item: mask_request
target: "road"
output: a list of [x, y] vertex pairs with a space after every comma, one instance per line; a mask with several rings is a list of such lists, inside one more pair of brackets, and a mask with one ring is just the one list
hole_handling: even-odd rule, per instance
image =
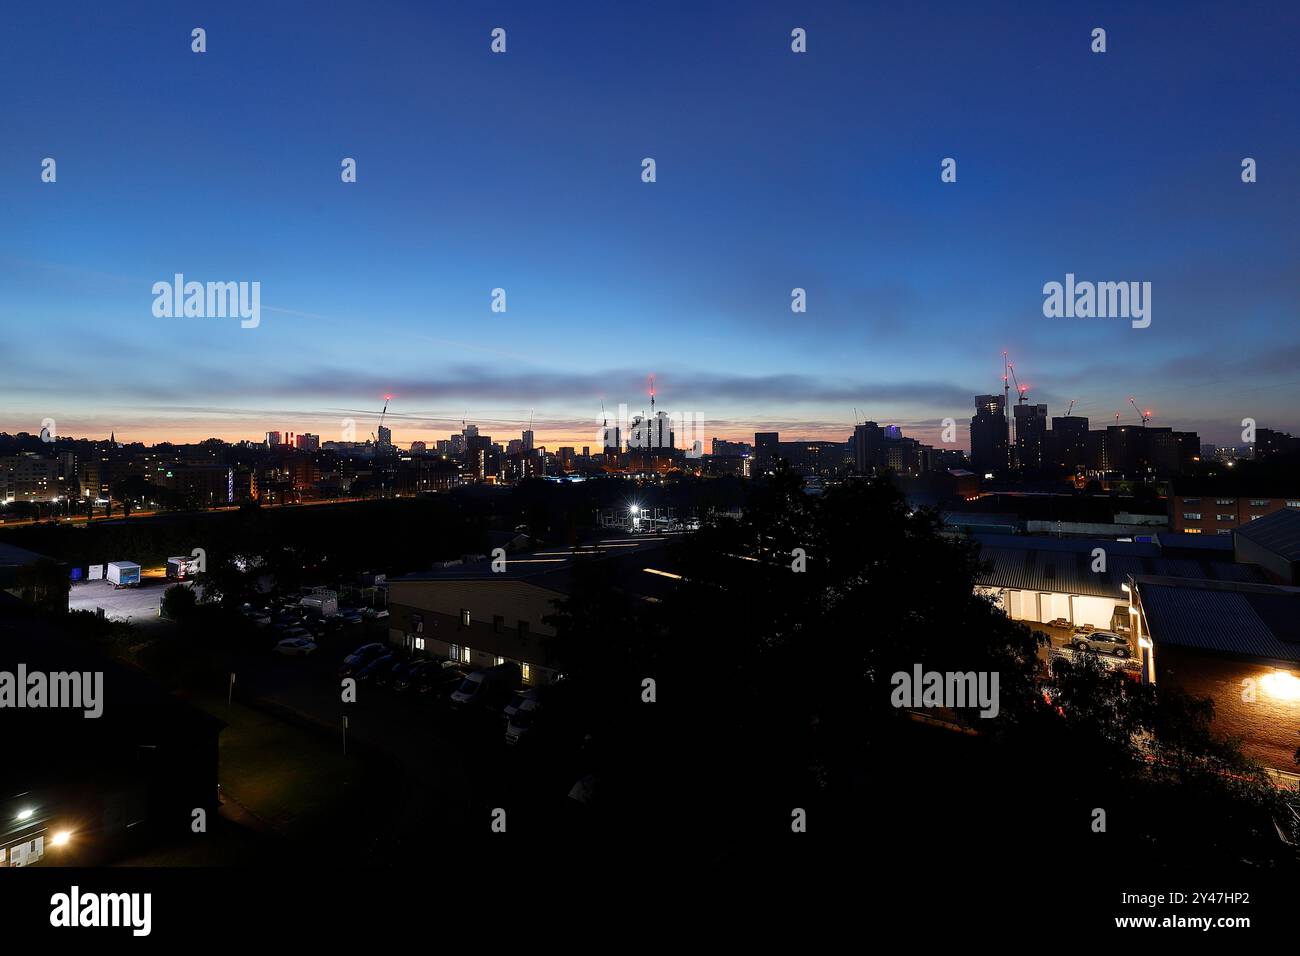
[[[162, 511], [151, 509], [133, 510], [129, 516], [118, 513], [111, 515], [96, 514], [91, 520], [83, 514], [39, 519], [39, 523], [47, 523], [52, 520], [60, 524], [83, 525], [92, 520], [97, 524], [104, 522], [118, 522], [141, 519], [159, 515], [208, 514], [238, 510], [243, 504], [233, 504], [192, 511]], [[359, 498], [339, 498], [306, 501], [278, 504], [265, 504], [260, 507], [266, 508], [292, 508], [351, 503], [379, 499]], [[38, 523], [38, 519], [27, 518], [19, 519], [10, 519], [0, 516], [0, 528], [22, 527]]]
[[140, 585], [116, 589], [105, 580], [80, 582], [72, 584], [69, 593], [69, 610], [94, 610], [102, 607], [108, 620], [129, 622], [137, 625], [157, 621], [160, 600], [169, 583], [165, 577], [142, 577]]

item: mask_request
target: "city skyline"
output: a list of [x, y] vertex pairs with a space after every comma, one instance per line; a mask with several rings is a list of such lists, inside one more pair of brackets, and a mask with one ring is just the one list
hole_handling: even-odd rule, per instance
[[[136, 30], [115, 31], [110, 13], [90, 11], [70, 26], [20, 11], [0, 72], [14, 89], [42, 79], [12, 111], [0, 182], [8, 227], [0, 259], [8, 337], [0, 431], [32, 431], [48, 416], [67, 434], [119, 433], [146, 441], [239, 440], [275, 427], [329, 435], [331, 421], [377, 413], [387, 392], [397, 435], [428, 442], [463, 417], [518, 430], [536, 410], [538, 444], [574, 444], [595, 430], [600, 405], [637, 407], [651, 373], [671, 409], [699, 414], [714, 435], [735, 440], [761, 430], [839, 441], [861, 417], [895, 424], [936, 445], [942, 418], [969, 421], [972, 396], [997, 390], [1002, 349], [1011, 351], [1035, 401], [1106, 423], [1135, 395], [1157, 423], [1234, 445], [1243, 418], [1298, 432], [1297, 383], [1295, 180], [1282, 172], [1300, 137], [1273, 109], [1299, 92], [1284, 36], [1296, 15], [1269, 9], [1215, 24], [1116, 9], [1105, 16], [1115, 42], [1103, 58], [1087, 49], [1088, 20], [1040, 10], [1004, 18], [935, 6], [901, 16], [834, 5], [811, 16], [762, 7], [738, 29], [726, 10], [675, 6], [649, 18], [578, 5], [560, 21], [518, 5], [480, 13], [404, 11], [400, 27], [380, 13], [359, 40], [347, 15], [307, 7], [205, 16], [210, 48], [200, 57], [188, 49], [192, 14], [158, 5]], [[1152, 283], [1151, 327], [1111, 319], [1045, 318], [1042, 286], [1067, 276]], [[227, 318], [156, 318], [151, 287], [179, 273], [196, 280], [260, 282], [263, 314], [256, 329]], [[486, 36], [499, 19], [511, 31], [508, 54], [492, 56]], [[807, 56], [789, 55], [792, 16], [811, 38]], [[259, 97], [268, 62], [276, 63], [278, 99]], [[340, 182], [340, 160], [357, 159], [357, 183]], [[1258, 160], [1258, 182], [1240, 181], [1244, 156]], [[42, 158], [58, 159], [57, 182], [41, 182]], [[641, 182], [642, 158], [657, 160], [657, 182]], [[945, 157], [957, 158], [957, 182], [940, 182]], [[807, 313], [791, 312], [791, 290], [806, 289]], [[506, 313], [490, 311], [495, 288], [509, 294]], [[1148, 168], [1135, 173], [1125, 151], [1139, 150]], [[1194, 94], [1195, 117], [1174, 107]]]

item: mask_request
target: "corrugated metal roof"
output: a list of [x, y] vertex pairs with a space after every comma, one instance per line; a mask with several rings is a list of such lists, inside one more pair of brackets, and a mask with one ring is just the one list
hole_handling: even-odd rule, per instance
[[1159, 531], [1153, 537], [1156, 544], [1165, 549], [1176, 549], [1222, 551], [1232, 551], [1232, 540], [1230, 536], [1214, 534], [1193, 534], [1182, 532]]
[[567, 594], [572, 590], [574, 566], [587, 561], [605, 561], [617, 569], [620, 585], [639, 595], [658, 597], [676, 585], [672, 578], [644, 573], [643, 569], [648, 566], [668, 571], [669, 556], [664, 547], [671, 535], [622, 536], [602, 539], [592, 547], [577, 550], [558, 548], [508, 555], [502, 572], [493, 572], [491, 558], [472, 561], [389, 579], [389, 584], [419, 582], [459, 582], [482, 581], [494, 582], [519, 581], [556, 593]]
[[1156, 645], [1167, 644], [1263, 659], [1300, 662], [1300, 590], [1260, 587], [1237, 588], [1190, 583], [1155, 583], [1138, 581], [1138, 595], [1149, 633]]
[[[979, 560], [991, 563], [991, 569], [976, 580], [981, 586], [1032, 591], [1065, 593], [1125, 600], [1122, 585], [1130, 574], [1246, 583], [1266, 581], [1263, 573], [1253, 566], [1220, 561], [1162, 558], [1151, 555], [1152, 547], [1114, 542], [1076, 540], [1067, 543], [1059, 539], [1034, 539], [997, 536], [1001, 541], [1016, 542], [1015, 546], [992, 547], [982, 542]], [[1093, 572], [1092, 549], [1103, 547], [1106, 553], [1106, 572]]]
[[1236, 534], [1253, 542], [1291, 562], [1300, 561], [1300, 509], [1285, 508], [1242, 525], [1236, 529]]

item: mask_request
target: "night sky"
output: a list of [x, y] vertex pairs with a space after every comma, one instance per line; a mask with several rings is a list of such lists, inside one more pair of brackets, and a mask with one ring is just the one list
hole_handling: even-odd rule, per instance
[[[1300, 431], [1300, 122], [1300, 7], [1290, 4], [1004, 4], [728, 3], [280, 3], [116, 4], [8, 4], [0, 31], [0, 329], [0, 430], [34, 432], [51, 416], [62, 435], [144, 440], [257, 439], [268, 429], [315, 432], [330, 441], [348, 416], [366, 438], [387, 392], [395, 441], [444, 437], [466, 417], [500, 441], [516, 436], [533, 412], [539, 443], [594, 444], [600, 405], [643, 407], [647, 375], [656, 375], [660, 408], [701, 414], [708, 434], [742, 439], [757, 431], [844, 440], [855, 412], [934, 443], [942, 417], [969, 420], [975, 393], [998, 391], [1005, 348], [1032, 400], [1108, 423], [1136, 421], [1128, 397], [1153, 410], [1153, 424], [1200, 430], [1204, 440], [1240, 444], [1240, 419]], [[1127, 320], [1044, 318], [1042, 285], [1070, 272], [1083, 280], [1152, 282], [1152, 327], [1133, 330]], [[151, 286], [178, 273], [197, 281], [260, 281], [263, 317], [255, 330], [224, 318], [155, 318]], [[808, 30], [808, 54], [790, 52], [792, 28]], [[1241, 183], [1242, 157], [1258, 160], [1258, 183]], [[791, 288], [807, 289], [808, 313], [791, 313]], [[209, 52], [191, 53], [190, 30], [205, 27]], [[507, 54], [492, 55], [489, 32], [507, 29]], [[358, 183], [340, 182], [342, 158], [357, 159]], [[1091, 53], [1091, 28], [1106, 28], [1108, 52]], [[940, 183], [942, 158], [957, 159], [957, 183]], [[57, 183], [40, 182], [42, 158], [57, 159]], [[657, 160], [657, 183], [641, 182], [642, 158]], [[507, 290], [508, 312], [489, 310], [494, 287]]]

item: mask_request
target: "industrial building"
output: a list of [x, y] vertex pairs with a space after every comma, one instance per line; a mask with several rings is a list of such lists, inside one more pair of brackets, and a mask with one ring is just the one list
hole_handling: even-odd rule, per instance
[[476, 669], [510, 661], [519, 664], [526, 684], [545, 684], [555, 680], [556, 668], [547, 651], [547, 639], [556, 632], [545, 620], [556, 611], [555, 602], [567, 596], [573, 587], [575, 567], [585, 561], [608, 561], [625, 593], [651, 601], [675, 585], [675, 576], [663, 569], [665, 535], [636, 535], [601, 539], [581, 548], [534, 551], [498, 559], [476, 555], [427, 571], [389, 579], [389, 642], [434, 658], [445, 658]]
[[1136, 637], [1143, 654], [1143, 678], [1160, 686], [1176, 686], [1197, 697], [1209, 697], [1214, 703], [1213, 729], [1221, 735], [1240, 738], [1243, 754], [1293, 780], [1298, 770], [1294, 756], [1300, 744], [1300, 588], [1263, 584], [1138, 576], [1132, 582], [1133, 613], [1138, 627]]
[[997, 534], [976, 534], [972, 536], [980, 545], [980, 557], [989, 567], [978, 577], [977, 590], [995, 599], [1013, 620], [1044, 623], [1063, 618], [1072, 626], [1091, 625], [1100, 629], [1113, 629], [1117, 607], [1123, 606], [1118, 620], [1126, 622], [1128, 598], [1127, 582], [1138, 575], [1235, 583], [1263, 583], [1267, 580], [1259, 567], [1235, 562], [1230, 541], [1195, 555], [1176, 540], [1162, 546], [1161, 542], [1121, 542], [1097, 538], [1055, 538]]
[[1063, 618], [1070, 626], [1088, 625], [1128, 636], [1131, 654], [1141, 662], [1141, 679], [1159, 686], [1173, 686], [1214, 701], [1214, 729], [1222, 735], [1240, 737], [1244, 754], [1280, 774], [1296, 774], [1294, 755], [1300, 744], [1300, 588], [1293, 587], [1300, 562], [1300, 512], [1284, 511], [1246, 526], [1231, 537], [1159, 532], [1148, 542], [1119, 542], [1103, 539], [1029, 537], [1025, 535], [975, 534], [985, 566], [976, 590], [991, 597], [1013, 620], [1044, 624]]

